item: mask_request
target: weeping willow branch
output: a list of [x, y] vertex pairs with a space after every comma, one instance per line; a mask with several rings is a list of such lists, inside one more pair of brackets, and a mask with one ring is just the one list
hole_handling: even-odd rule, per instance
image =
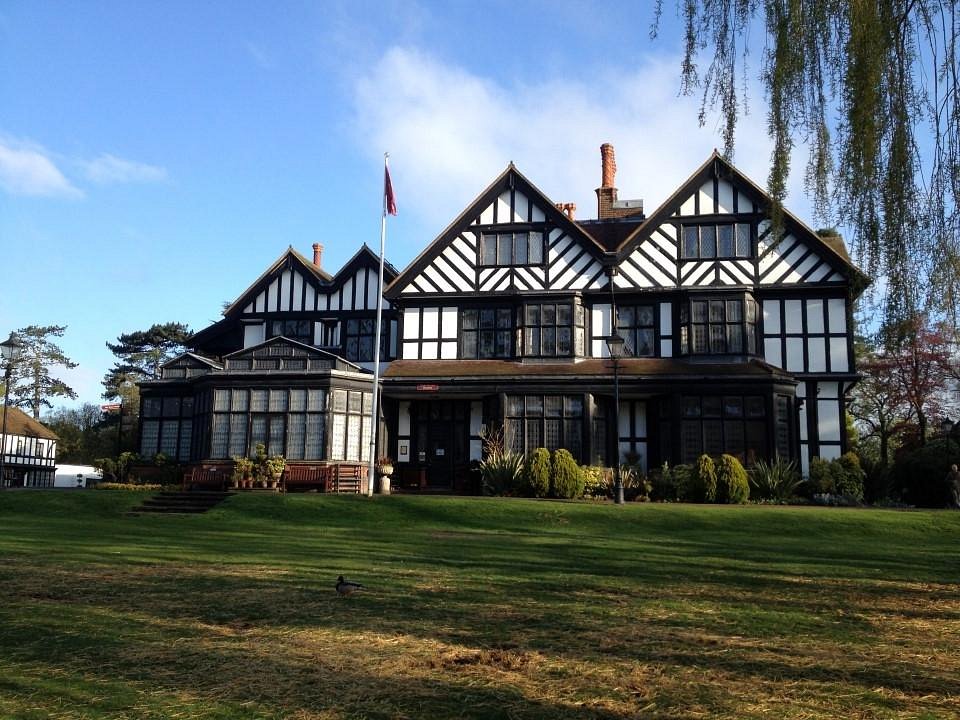
[[[879, 300], [887, 322], [898, 322], [921, 310], [936, 313], [956, 324], [960, 294], [960, 221], [956, 212], [960, 195], [960, 71], [957, 52], [960, 30], [957, 0], [677, 0], [677, 11], [683, 22], [684, 52], [681, 68], [681, 90], [685, 93], [701, 92], [700, 122], [714, 109], [721, 113], [725, 156], [733, 159], [737, 121], [748, 108], [747, 83], [752, 32], [763, 36], [763, 53], [759, 76], [767, 98], [767, 130], [774, 143], [768, 180], [774, 223], [779, 225], [794, 143], [802, 141], [810, 150], [803, 180], [819, 222], [849, 226], [853, 255], [866, 272], [884, 280]], [[651, 34], [657, 33], [662, 7], [657, 2]], [[708, 58], [705, 71], [697, 65], [702, 56]]]

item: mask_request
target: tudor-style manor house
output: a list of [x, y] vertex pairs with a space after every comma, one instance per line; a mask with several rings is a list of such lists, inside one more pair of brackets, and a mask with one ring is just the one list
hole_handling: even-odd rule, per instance
[[[799, 459], [805, 471], [811, 457], [834, 458], [846, 450], [844, 399], [855, 381], [850, 304], [868, 281], [851, 263], [840, 237], [821, 237], [787, 211], [776, 237], [768, 214], [769, 196], [715, 153], [649, 216], [640, 202], [617, 198], [613, 147], [603, 145], [597, 219], [577, 220], [573, 204], [552, 202], [511, 164], [402, 272], [386, 265], [383, 296], [382, 371], [378, 453], [396, 458], [398, 485], [423, 489], [464, 490], [470, 462], [482, 457], [481, 429], [502, 426], [507, 444], [518, 451], [564, 447], [583, 463], [612, 464], [630, 455], [646, 466], [692, 462], [700, 453], [730, 453], [747, 462], [776, 455]], [[190, 352], [166, 365], [161, 380], [142, 385], [142, 454], [164, 453], [190, 463], [228, 462], [231, 456], [250, 454], [258, 441], [295, 464], [325, 466], [367, 460], [370, 434], [378, 259], [365, 245], [334, 277], [321, 268], [321, 247], [315, 244], [312, 262], [290, 248], [225, 311], [224, 319], [193, 336]], [[611, 360], [606, 339], [615, 333], [624, 339], [625, 358]], [[614, 406], [614, 363], [619, 377], [619, 413]]]

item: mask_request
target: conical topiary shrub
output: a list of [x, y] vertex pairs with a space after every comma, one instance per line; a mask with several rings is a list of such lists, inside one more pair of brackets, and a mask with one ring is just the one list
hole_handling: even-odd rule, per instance
[[551, 460], [549, 451], [544, 448], [537, 448], [528, 456], [525, 471], [525, 477], [527, 488], [532, 496], [542, 498], [548, 496], [550, 492]]
[[736, 504], [746, 503], [749, 496], [749, 480], [745, 470], [737, 458], [731, 455], [723, 454], [717, 467], [716, 476], [717, 502]]
[[696, 467], [697, 497], [698, 501], [711, 503], [716, 502], [717, 496], [717, 479], [715, 463], [709, 455], [703, 454], [698, 459]]
[[552, 458], [552, 486], [553, 494], [559, 498], [571, 499], [579, 497], [583, 494], [584, 486], [584, 481], [580, 467], [571, 454], [565, 449], [561, 448], [555, 451]]

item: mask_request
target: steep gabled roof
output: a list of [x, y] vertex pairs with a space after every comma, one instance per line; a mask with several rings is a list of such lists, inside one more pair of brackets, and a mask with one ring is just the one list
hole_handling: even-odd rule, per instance
[[[353, 277], [358, 269], [368, 267], [379, 269], [379, 255], [365, 243], [361, 247], [330, 280], [329, 290], [334, 290], [343, 285], [346, 280]], [[388, 286], [399, 274], [397, 269], [390, 262], [384, 259], [384, 287]]]
[[572, 237], [580, 241], [594, 257], [601, 260], [605, 249], [590, 235], [558, 209], [550, 199], [517, 169], [512, 162], [418, 255], [386, 288], [384, 295], [392, 300], [398, 297], [405, 286], [425, 269], [462, 230], [472, 224], [490, 204], [494, 202], [505, 190], [517, 188], [541, 209], [548, 220]]
[[[700, 188], [707, 179], [714, 176], [731, 182], [746, 195], [763, 211], [768, 211], [774, 202], [768, 193], [721, 156], [716, 148], [705, 162], [637, 228], [625, 238], [616, 251], [618, 262], [627, 257], [662, 224], [677, 213], [683, 202]], [[801, 220], [787, 209], [783, 207], [783, 220], [785, 228], [816, 248], [822, 250], [833, 266], [849, 274], [858, 285], [869, 283], [869, 278], [853, 264], [846, 252], [840, 252], [834, 243], [827, 242]]]
[[262, 288], [268, 278], [288, 267], [296, 267], [314, 279], [316, 288], [329, 285], [333, 278], [298, 252], [290, 245], [287, 250], [272, 264], [224, 311], [224, 316], [228, 318], [234, 315], [248, 303]]
[[[6, 416], [6, 431], [8, 435], [27, 437], [34, 437], [57, 440], [58, 436], [54, 432], [38, 421], [28, 415], [18, 408], [13, 406], [8, 406]], [[0, 406], [0, 424], [4, 421], [4, 409]]]

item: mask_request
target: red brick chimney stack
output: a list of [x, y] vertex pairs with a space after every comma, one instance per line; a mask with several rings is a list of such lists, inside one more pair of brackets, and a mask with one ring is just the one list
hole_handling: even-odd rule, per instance
[[602, 164], [602, 178], [601, 187], [596, 190], [598, 201], [598, 219], [606, 219], [614, 216], [612, 208], [617, 199], [617, 190], [614, 184], [615, 180], [616, 168], [614, 149], [610, 143], [605, 143], [600, 147]]
[[321, 267], [322, 252], [324, 248], [322, 244], [318, 243], [314, 243], [312, 247], [313, 249], [313, 263], [316, 268], [320, 269]]
[[608, 143], [601, 144], [602, 172], [602, 179], [601, 188], [615, 188], [615, 183], [616, 165], [614, 147]]

